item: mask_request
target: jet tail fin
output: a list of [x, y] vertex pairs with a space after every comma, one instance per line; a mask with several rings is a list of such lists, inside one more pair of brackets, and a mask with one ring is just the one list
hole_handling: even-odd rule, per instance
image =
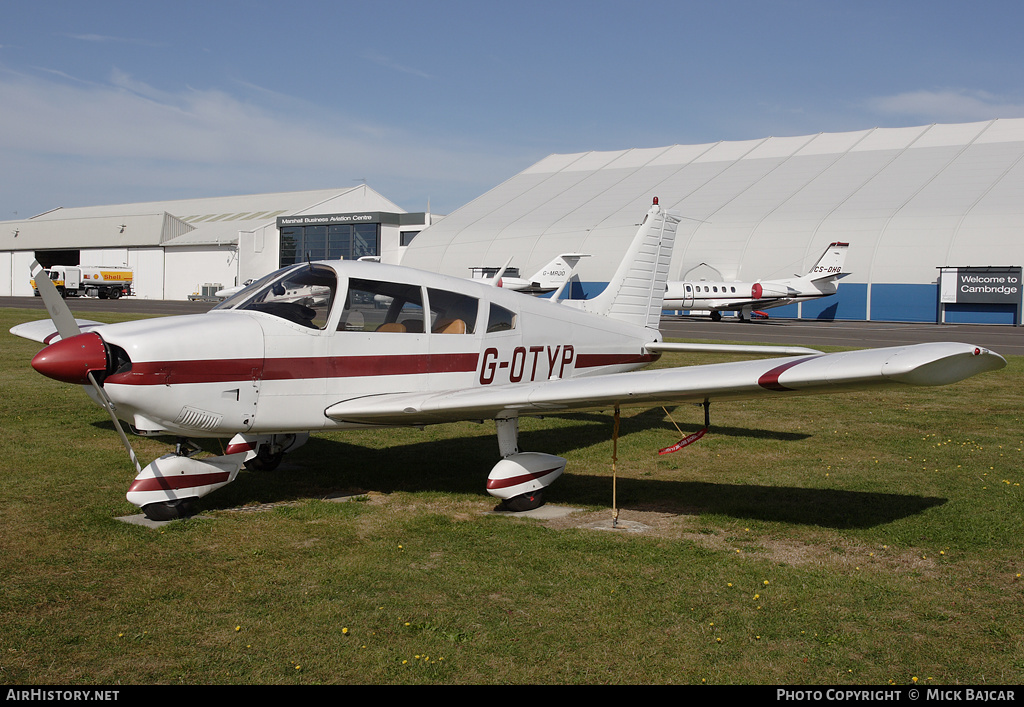
[[585, 301], [585, 310], [610, 318], [656, 329], [659, 325], [677, 227], [682, 217], [661, 208], [655, 196], [654, 202], [637, 231], [615, 274], [604, 291], [595, 298]]
[[579, 260], [586, 257], [590, 257], [589, 254], [575, 253], [564, 253], [557, 256], [530, 277], [530, 281], [546, 288], [559, 287], [571, 276]]
[[532, 276], [531, 282], [537, 284], [541, 290], [553, 290], [551, 298], [555, 302], [561, 298], [574, 274], [575, 267], [582, 258], [590, 257], [589, 254], [575, 253], [564, 253], [559, 255]]
[[849, 244], [847, 243], [834, 242], [830, 244], [814, 266], [804, 277], [812, 281], [837, 277], [843, 274], [843, 269]]

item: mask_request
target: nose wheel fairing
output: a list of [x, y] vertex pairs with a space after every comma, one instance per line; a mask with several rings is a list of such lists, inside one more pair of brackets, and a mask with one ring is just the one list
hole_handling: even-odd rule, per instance
[[282, 455], [300, 446], [309, 439], [308, 432], [283, 435], [261, 435], [237, 434], [230, 440], [222, 456], [195, 457], [196, 449], [182, 454], [183, 445], [179, 445], [179, 452], [161, 456], [142, 469], [130, 486], [126, 496], [128, 501], [142, 508], [147, 517], [153, 520], [166, 520], [187, 517], [194, 512], [194, 501], [234, 481], [239, 471], [262, 457]]
[[165, 508], [187, 500], [196, 499], [212, 492], [233, 481], [244, 463], [247, 452], [243, 450], [236, 453], [198, 459], [176, 454], [168, 454], [160, 457], [143, 468], [131, 485], [126, 495], [128, 501], [142, 508], [150, 518], [154, 518], [147, 509], [152, 506]]
[[518, 418], [514, 416], [496, 418], [496, 430], [502, 459], [493, 467], [488, 476], [486, 487], [488, 493], [502, 501], [502, 507], [515, 512], [532, 510], [544, 504], [543, 490], [550, 485], [563, 473], [567, 459], [549, 454], [534, 452], [520, 452], [518, 446]]

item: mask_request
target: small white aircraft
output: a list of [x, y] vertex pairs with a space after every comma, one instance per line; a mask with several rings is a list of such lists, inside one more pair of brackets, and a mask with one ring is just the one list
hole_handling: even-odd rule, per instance
[[251, 284], [256, 280], [252, 279], [249, 279], [242, 283], [242, 284], [222, 289], [215, 292], [215, 296], [221, 298], [225, 299], [232, 296]]
[[556, 299], [570, 279], [579, 261], [590, 255], [577, 253], [564, 253], [557, 256], [527, 279], [507, 275], [508, 263], [502, 268], [493, 268], [481, 267], [471, 268], [473, 275], [472, 279], [486, 282], [505, 288], [528, 294], [539, 295], [555, 292], [554, 298]]
[[[485, 487], [510, 510], [525, 510], [543, 504], [542, 491], [564, 471], [565, 458], [518, 449], [519, 416], [672, 404], [709, 402], [767, 395], [800, 395], [901, 384], [942, 385], [1006, 365], [1000, 355], [965, 343], [934, 343], [824, 355], [811, 349], [664, 343], [658, 328], [678, 216], [662, 210], [655, 199], [607, 289], [593, 299], [551, 301], [468, 280], [397, 266], [351, 261], [304, 262], [273, 272], [206, 313], [102, 325], [76, 319], [45, 277], [41, 293], [52, 319], [15, 326], [12, 333], [49, 344], [32, 359], [32, 367], [50, 378], [81, 386], [108, 411], [138, 473], [126, 496], [155, 521], [191, 516], [199, 498], [235, 480], [242, 466], [271, 468], [317, 430], [426, 425], [461, 420], [495, 420], [500, 461], [491, 470]], [[667, 351], [724, 350], [797, 357], [632, 372]], [[141, 467], [120, 422], [124, 421], [139, 435], [177, 435], [177, 450]], [[230, 438], [222, 455], [201, 456], [191, 439]], [[377, 296], [391, 298], [387, 310], [375, 306]]]
[[748, 282], [674, 281], [668, 283], [665, 300], [665, 309], [708, 310], [713, 321], [722, 320], [721, 311], [737, 311], [741, 320], [750, 319], [753, 312], [832, 295], [837, 293], [837, 280], [846, 274], [843, 270], [848, 244], [835, 242], [830, 244], [819, 259], [806, 275], [785, 279]]

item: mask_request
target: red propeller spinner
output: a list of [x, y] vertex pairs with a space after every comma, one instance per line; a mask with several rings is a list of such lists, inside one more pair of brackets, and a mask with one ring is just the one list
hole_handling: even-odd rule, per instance
[[56, 380], [69, 383], [86, 385], [90, 383], [87, 374], [92, 371], [104, 371], [107, 366], [107, 352], [102, 338], [93, 331], [61, 340], [44, 348], [31, 361], [32, 367], [41, 374]]

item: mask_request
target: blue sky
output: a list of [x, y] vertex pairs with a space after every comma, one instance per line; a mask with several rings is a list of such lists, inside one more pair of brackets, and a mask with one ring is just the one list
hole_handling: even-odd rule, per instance
[[611, 150], [1024, 116], [1024, 3], [999, 0], [941, 1], [720, 0], [716, 2], [517, 0], [513, 2], [378, 0], [355, 2], [203, 0], [109, 2], [0, 0], [0, 220], [26, 218], [51, 208], [224, 195], [346, 187], [365, 182], [408, 211], [448, 213], [551, 153]]

